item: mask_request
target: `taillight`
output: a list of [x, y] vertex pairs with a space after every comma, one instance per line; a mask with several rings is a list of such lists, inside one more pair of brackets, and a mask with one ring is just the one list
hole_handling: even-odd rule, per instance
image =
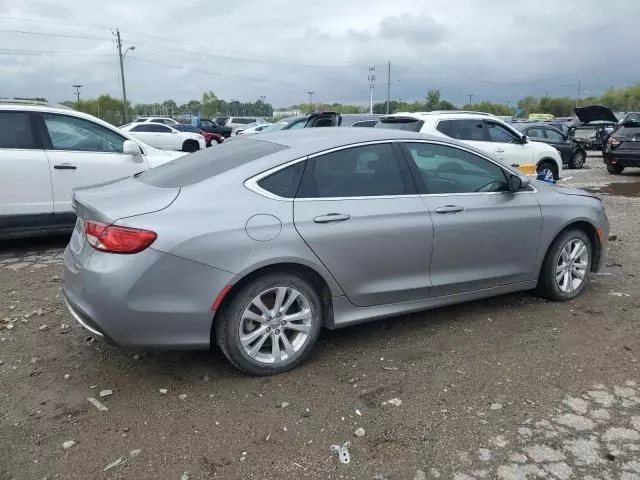
[[608, 143], [613, 146], [617, 146], [620, 145], [621, 142], [618, 139], [611, 136], [608, 140]]
[[156, 233], [151, 231], [119, 226], [111, 225], [105, 223], [92, 221], [84, 221], [85, 234], [88, 242], [94, 249], [105, 252], [124, 254], [133, 254], [141, 252], [152, 244], [157, 237]]

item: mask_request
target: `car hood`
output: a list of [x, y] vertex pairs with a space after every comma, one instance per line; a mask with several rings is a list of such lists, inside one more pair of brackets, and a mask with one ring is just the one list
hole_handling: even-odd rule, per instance
[[[588, 197], [600, 200], [600, 198], [596, 195], [586, 191], [580, 189], [565, 187], [557, 185], [545, 184], [557, 192], [566, 195], [575, 196]], [[544, 184], [544, 182], [536, 182], [536, 186], [541, 183]]]
[[590, 105], [592, 106], [577, 107], [573, 109], [580, 122], [584, 124], [596, 121], [604, 121], [617, 123], [618, 120], [612, 110], [606, 107], [598, 105]]

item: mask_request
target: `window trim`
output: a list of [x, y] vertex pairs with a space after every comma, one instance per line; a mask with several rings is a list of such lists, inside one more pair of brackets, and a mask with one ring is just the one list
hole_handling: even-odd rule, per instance
[[[407, 143], [418, 143], [435, 144], [458, 149], [477, 156], [488, 161], [502, 169], [505, 175], [510, 175], [514, 173], [499, 162], [487, 156], [462, 146], [435, 140], [426, 140], [416, 139], [414, 140], [398, 140], [397, 142], [400, 146], [409, 166], [410, 171], [413, 176], [416, 183], [423, 187], [422, 182], [419, 176], [419, 172], [412, 157], [406, 146]], [[503, 192], [475, 192], [453, 193], [417, 193], [421, 197], [438, 197], [463, 196], [509, 194], [515, 195], [522, 193], [537, 193], [538, 191], [531, 182], [529, 190], [525, 190], [514, 192], [509, 191]]]
[[[272, 168], [246, 179], [242, 184], [248, 189], [260, 195], [274, 200], [287, 202], [300, 201], [306, 202], [311, 201], [326, 201], [355, 200], [405, 198], [415, 198], [419, 196], [418, 192], [399, 195], [367, 196], [347, 197], [301, 197], [287, 198], [276, 195], [264, 189], [258, 185], [258, 182], [264, 178], [283, 169], [302, 161], [308, 161], [323, 155], [348, 149], [363, 146], [390, 143], [393, 149], [395, 158], [399, 161], [406, 161], [406, 157], [403, 152], [397, 150], [394, 145], [400, 143], [394, 139], [392, 140], [381, 140], [362, 142], [336, 147], [318, 152], [302, 157], [298, 158]], [[411, 180], [416, 189], [414, 176], [411, 170], [411, 166], [407, 165], [409, 175], [411, 179], [405, 179], [405, 175], [400, 167], [401, 173], [403, 177], [403, 181]], [[305, 173], [303, 170], [303, 177]]]
[[[434, 128], [438, 133], [446, 138], [456, 141], [463, 142], [481, 142], [494, 143], [490, 139], [488, 130], [483, 118], [441, 118], [434, 124]], [[482, 123], [483, 140], [466, 140], [456, 139], [446, 134], [437, 128], [444, 121], [477, 121]]]

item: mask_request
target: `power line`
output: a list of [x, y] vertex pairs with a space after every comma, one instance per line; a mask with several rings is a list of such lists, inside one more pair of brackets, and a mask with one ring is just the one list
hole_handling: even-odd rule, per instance
[[36, 50], [32, 50], [10, 49], [0, 48], [0, 54], [5, 55], [42, 56], [40, 55], [57, 56], [83, 56], [110, 57], [113, 55], [111, 54], [86, 53], [82, 52], [62, 52], [58, 51]]
[[101, 26], [94, 26], [74, 24], [70, 23], [47, 20], [26, 18], [12, 17], [0, 16], [0, 20], [5, 20], [25, 22], [29, 22], [49, 24], [70, 27], [90, 29], [96, 29], [111, 30], [111, 27]]
[[74, 35], [53, 33], [37, 32], [20, 30], [4, 29], [0, 29], [0, 32], [7, 33], [13, 33], [30, 35], [41, 36], [59, 37], [64, 38], [85, 39], [102, 40], [106, 40], [106, 37], [88, 36]]

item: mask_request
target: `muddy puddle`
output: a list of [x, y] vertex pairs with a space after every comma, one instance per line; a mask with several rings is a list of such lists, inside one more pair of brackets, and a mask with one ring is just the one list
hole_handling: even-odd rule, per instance
[[629, 197], [640, 197], [640, 182], [617, 182], [595, 188], [585, 188], [585, 190], [596, 194]]

